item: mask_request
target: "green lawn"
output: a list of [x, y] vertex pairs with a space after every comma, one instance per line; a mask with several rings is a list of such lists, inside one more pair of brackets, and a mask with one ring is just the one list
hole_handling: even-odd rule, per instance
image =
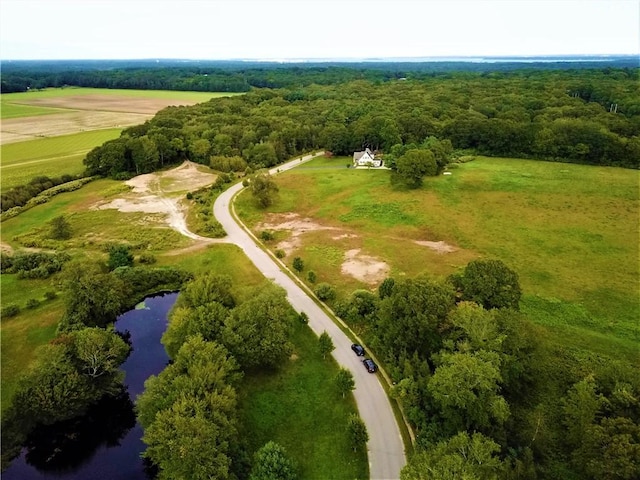
[[[598, 351], [621, 351], [637, 356], [640, 338], [639, 271], [639, 171], [623, 169], [514, 159], [478, 157], [475, 161], [460, 165], [448, 176], [426, 178], [423, 187], [415, 192], [391, 188], [388, 171], [345, 169], [348, 158], [321, 159], [277, 176], [280, 189], [278, 202], [267, 211], [274, 213], [295, 212], [328, 226], [353, 234], [355, 238], [335, 241], [335, 232], [317, 230], [303, 236], [304, 244], [290, 256], [300, 255], [305, 262], [305, 270], [315, 270], [319, 280], [337, 284], [339, 292], [347, 293], [366, 286], [340, 272], [341, 256], [347, 249], [361, 248], [363, 253], [378, 257], [389, 264], [392, 276], [426, 274], [445, 275], [452, 273], [476, 257], [498, 258], [518, 272], [524, 292], [523, 308], [533, 320], [551, 328], [560, 342], [573, 342], [583, 332], [580, 342]], [[237, 207], [241, 217], [253, 226], [263, 218], [264, 212], [257, 210], [248, 195], [241, 195]], [[443, 241], [457, 249], [454, 253], [441, 254], [415, 244], [415, 240]]]
[[111, 129], [83, 132], [74, 134], [7, 144], [0, 146], [0, 190], [5, 191], [15, 186], [27, 184], [33, 177], [43, 175], [51, 177], [58, 177], [63, 174], [81, 174], [84, 170], [83, 161], [87, 153], [93, 148], [107, 141], [118, 137], [122, 129]]
[[308, 327], [300, 323], [296, 326], [294, 338], [295, 351], [288, 364], [274, 372], [264, 372], [249, 374], [243, 379], [240, 389], [241, 437], [246, 441], [251, 455], [271, 439], [285, 447], [290, 457], [296, 462], [300, 479], [360, 479], [369, 478], [366, 451], [352, 452], [346, 432], [346, 424], [349, 413], [357, 412], [352, 396], [343, 399], [337, 390], [333, 381], [338, 369], [332, 358], [323, 359], [318, 349], [318, 340]]

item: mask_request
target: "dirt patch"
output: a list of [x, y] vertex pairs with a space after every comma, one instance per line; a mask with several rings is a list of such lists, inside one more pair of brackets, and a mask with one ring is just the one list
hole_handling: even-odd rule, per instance
[[136, 113], [153, 115], [160, 110], [169, 106], [178, 105], [192, 105], [199, 102], [184, 99], [158, 98], [147, 98], [122, 95], [111, 95], [89, 94], [87, 95], [78, 95], [36, 99], [24, 101], [20, 101], [21, 104], [78, 110]]
[[290, 237], [286, 240], [279, 242], [276, 246], [277, 249], [281, 249], [288, 255], [300, 247], [302, 243], [301, 236], [308, 232], [322, 230], [339, 230], [339, 229], [322, 225], [309, 218], [302, 218], [296, 213], [287, 213], [283, 214], [270, 214], [266, 221], [256, 226], [256, 231], [268, 230], [283, 231], [290, 231]]
[[384, 262], [374, 257], [366, 255], [362, 255], [360, 249], [354, 249], [345, 252], [345, 260], [341, 267], [341, 272], [368, 284], [373, 285], [380, 283], [387, 277], [390, 270], [389, 266]]
[[182, 202], [182, 196], [176, 196], [177, 192], [182, 192], [187, 189], [194, 190], [213, 183], [218, 176], [201, 172], [193, 162], [185, 162], [181, 165], [169, 171], [140, 175], [125, 183], [133, 189], [109, 202], [102, 202], [92, 207], [98, 209], [116, 209], [122, 212], [139, 212], [159, 215], [148, 218], [151, 224], [156, 217], [161, 219], [159, 226], [169, 226], [184, 235], [200, 242], [209, 243], [222, 242], [223, 240], [207, 238], [195, 234], [189, 231], [186, 225], [185, 214], [185, 208]]
[[13, 247], [3, 242], [0, 242], [0, 252], [7, 254], [12, 254], [14, 250], [13, 251]]
[[435, 251], [440, 254], [456, 252], [458, 250], [456, 248], [442, 241], [435, 242], [431, 241], [414, 241], [414, 243], [423, 246], [425, 246]]

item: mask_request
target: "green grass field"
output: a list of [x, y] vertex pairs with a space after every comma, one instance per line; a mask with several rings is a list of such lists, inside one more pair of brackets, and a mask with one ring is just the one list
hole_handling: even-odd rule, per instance
[[296, 327], [293, 341], [295, 348], [291, 362], [275, 371], [248, 375], [244, 378], [240, 389], [241, 435], [252, 454], [271, 439], [285, 447], [290, 457], [295, 459], [298, 469], [298, 478], [319, 479], [357, 479], [369, 478], [365, 452], [352, 452], [346, 432], [347, 415], [357, 411], [352, 396], [343, 399], [332, 381], [339, 369], [332, 358], [323, 359], [318, 349], [318, 340], [308, 327], [300, 323]]
[[[357, 237], [339, 241], [333, 240], [334, 232], [316, 231], [304, 236], [304, 245], [294, 254], [302, 257], [308, 270], [315, 270], [320, 281], [328, 281], [338, 286], [338, 291], [346, 293], [366, 286], [340, 273], [341, 254], [349, 248], [361, 248], [365, 254], [379, 257], [390, 265], [392, 276], [426, 274], [445, 275], [452, 273], [474, 258], [498, 258], [518, 272], [524, 293], [523, 310], [535, 321], [552, 329], [558, 342], [580, 343], [584, 348], [600, 352], [619, 352], [637, 358], [640, 338], [639, 271], [639, 172], [631, 170], [513, 159], [481, 157], [452, 170], [453, 175], [426, 178], [423, 188], [414, 192], [391, 188], [388, 171], [346, 169], [347, 158], [320, 159], [278, 176], [279, 200], [268, 212], [293, 212], [352, 234]], [[247, 195], [239, 197], [238, 210], [241, 217], [253, 226], [264, 217], [254, 206]], [[414, 240], [443, 241], [456, 248], [457, 252], [441, 254], [415, 244]]]
[[0, 145], [0, 191], [5, 191], [13, 187], [28, 183], [33, 177], [43, 175], [50, 177], [58, 177], [63, 174], [81, 174], [84, 170], [83, 161], [87, 153], [94, 147], [119, 136], [122, 129], [118, 128], [77, 133], [75, 134]]

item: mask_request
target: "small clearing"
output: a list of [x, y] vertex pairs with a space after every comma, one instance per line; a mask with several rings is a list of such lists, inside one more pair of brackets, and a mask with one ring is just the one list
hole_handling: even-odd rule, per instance
[[345, 252], [345, 260], [341, 267], [341, 272], [365, 283], [372, 285], [378, 284], [384, 280], [388, 275], [390, 271], [388, 264], [374, 257], [361, 254], [361, 249], [355, 249]]
[[195, 234], [187, 229], [185, 217], [185, 208], [182, 202], [182, 192], [193, 190], [212, 184], [217, 177], [216, 175], [200, 172], [194, 163], [186, 161], [177, 168], [162, 172], [140, 175], [125, 182], [132, 190], [109, 202], [102, 202], [93, 207], [99, 209], [116, 209], [122, 212], [137, 212], [161, 215], [147, 217], [150, 223], [154, 222], [156, 218], [162, 219], [158, 226], [167, 226], [190, 238], [201, 242], [212, 243], [221, 242], [225, 240], [207, 238]]

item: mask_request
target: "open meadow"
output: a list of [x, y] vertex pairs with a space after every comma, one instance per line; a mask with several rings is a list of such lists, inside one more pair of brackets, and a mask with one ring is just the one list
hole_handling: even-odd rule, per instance
[[319, 159], [278, 176], [279, 200], [265, 212], [257, 210], [248, 194], [241, 195], [237, 204], [238, 215], [258, 234], [265, 229], [275, 233], [269, 248], [285, 250], [289, 266], [293, 257], [302, 257], [306, 271], [315, 271], [318, 281], [335, 285], [342, 299], [358, 288], [375, 288], [384, 277], [414, 276], [423, 273], [440, 276], [454, 273], [474, 258], [499, 258], [518, 273], [524, 294], [520, 307], [532, 320], [548, 328], [555, 341], [565, 346], [607, 355], [623, 355], [635, 360], [639, 359], [640, 326], [638, 244], [639, 201], [638, 190], [639, 173], [633, 170], [502, 158], [480, 158], [451, 170], [452, 175], [427, 178], [420, 190], [399, 190], [390, 186], [389, 171], [347, 169], [348, 158]]

